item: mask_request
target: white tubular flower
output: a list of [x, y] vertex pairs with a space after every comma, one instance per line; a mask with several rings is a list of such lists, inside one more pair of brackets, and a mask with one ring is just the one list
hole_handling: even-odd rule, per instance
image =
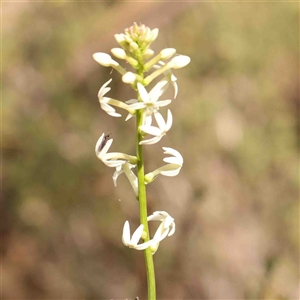
[[174, 234], [175, 230], [175, 224], [174, 220], [167, 212], [163, 211], [156, 211], [146, 219], [149, 221], [161, 221], [161, 223], [158, 228], [152, 240], [151, 248], [152, 254], [153, 255], [157, 251], [160, 241], [161, 241], [168, 236], [170, 236]]
[[169, 163], [168, 164], [161, 167], [152, 172], [149, 173], [145, 175], [145, 181], [147, 184], [151, 182], [160, 174], [166, 176], [172, 177], [178, 175], [183, 165], [183, 159], [180, 153], [174, 149], [167, 147], [163, 147], [164, 153], [165, 154], [173, 155], [171, 157], [167, 157], [162, 160], [167, 163]]
[[160, 141], [161, 139], [171, 127], [172, 125], [173, 118], [170, 110], [168, 110], [167, 122], [165, 122], [165, 121], [160, 113], [156, 112], [155, 111], [154, 116], [159, 127], [158, 127], [147, 125], [140, 126], [139, 129], [143, 132], [154, 136], [155, 137], [147, 140], [144, 140], [139, 143], [141, 145], [149, 145], [154, 144]]
[[138, 180], [136, 176], [136, 175], [130, 170], [136, 166], [128, 163], [124, 163], [124, 164], [117, 166], [112, 178], [113, 178], [114, 185], [116, 188], [117, 184], [117, 179], [123, 172], [126, 175], [133, 189], [136, 196], [138, 195]]
[[112, 59], [111, 56], [105, 53], [99, 52], [98, 52], [94, 54], [93, 55], [94, 60], [103, 66], [107, 67], [111, 67], [117, 70], [122, 75], [126, 73], [125, 69], [119, 65], [119, 63]]
[[121, 101], [112, 98], [106, 97], [103, 96], [108, 93], [111, 89], [112, 88], [106, 86], [113, 80], [111, 79], [105, 83], [104, 84], [100, 89], [98, 93], [98, 96], [101, 107], [105, 112], [111, 116], [116, 117], [121, 117], [121, 114], [117, 113], [115, 109], [112, 106], [112, 105], [123, 109], [128, 111], [131, 115], [135, 114], [137, 109], [144, 107], [143, 103], [132, 106], [128, 105], [125, 103]]
[[162, 80], [157, 83], [152, 89], [149, 93], [147, 91], [143, 85], [137, 82], [137, 86], [139, 94], [144, 104], [145, 109], [146, 107], [145, 113], [147, 116], [158, 110], [159, 110], [160, 107], [163, 107], [171, 103], [171, 100], [164, 100], [158, 101], [158, 100], [166, 90], [168, 86], [168, 81], [166, 80]]
[[109, 135], [104, 135], [104, 132], [98, 140], [95, 147], [96, 156], [105, 164], [109, 167], [117, 167], [127, 162], [134, 165], [137, 163], [137, 157], [126, 154], [117, 152], [107, 153], [107, 152], [112, 144], [113, 140], [113, 139], [109, 138]]
[[124, 225], [123, 230], [122, 241], [124, 245], [130, 247], [128, 248], [133, 248], [137, 250], [143, 250], [147, 248], [151, 245], [153, 241], [151, 240], [141, 244], [138, 244], [138, 243], [142, 236], [143, 235], [144, 225], [142, 224], [138, 227], [131, 237], [130, 230], [130, 226], [128, 221], [126, 221]]

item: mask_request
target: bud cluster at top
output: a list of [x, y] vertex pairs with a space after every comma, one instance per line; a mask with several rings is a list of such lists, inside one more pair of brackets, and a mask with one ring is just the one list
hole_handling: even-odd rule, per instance
[[122, 34], [115, 34], [115, 38], [119, 45], [126, 51], [131, 54], [131, 56], [135, 58], [139, 61], [142, 59], [147, 59], [155, 53], [149, 48], [152, 42], [157, 38], [159, 30], [157, 28], [152, 30], [144, 25], [137, 25], [135, 22], [134, 25], [126, 29], [125, 30], [125, 34], [121, 33]]

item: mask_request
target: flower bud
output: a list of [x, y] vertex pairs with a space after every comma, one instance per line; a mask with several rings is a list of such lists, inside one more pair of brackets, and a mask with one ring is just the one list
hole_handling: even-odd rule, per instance
[[175, 57], [174, 57], [171, 62], [172, 66], [172, 68], [177, 69], [183, 68], [184, 67], [189, 64], [191, 59], [189, 59], [191, 58], [185, 55], [180, 55]]
[[107, 67], [112, 66], [118, 66], [119, 64], [111, 58], [111, 56], [105, 53], [99, 52], [94, 54], [93, 53], [93, 57], [95, 61], [96, 61], [103, 66]]
[[154, 55], [154, 51], [150, 49], [147, 49], [143, 54], [144, 59], [148, 59]]
[[165, 48], [167, 49], [163, 49], [160, 53], [160, 55], [161, 59], [165, 60], [170, 58], [171, 57], [176, 53], [176, 49], [172, 48]]
[[124, 35], [122, 34], [115, 34], [114, 36], [118, 44], [123, 44], [125, 41]]
[[136, 79], [136, 75], [134, 73], [130, 72], [126, 72], [122, 77], [122, 81], [125, 83], [131, 84], [135, 82]]
[[157, 37], [159, 32], [159, 30], [160, 29], [156, 28], [154, 29], [153, 29], [149, 35], [147, 37], [146, 41], [150, 43], [154, 41]]
[[126, 53], [123, 49], [119, 48], [115, 48], [111, 49], [112, 54], [116, 57], [120, 59], [125, 59], [126, 57]]
[[138, 50], [139, 48], [138, 44], [136, 42], [132, 42], [128, 45], [134, 50]]

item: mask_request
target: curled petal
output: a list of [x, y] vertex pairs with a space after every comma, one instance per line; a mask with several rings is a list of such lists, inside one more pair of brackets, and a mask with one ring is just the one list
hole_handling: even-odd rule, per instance
[[162, 159], [166, 162], [172, 164], [177, 164], [181, 166], [183, 165], [183, 158], [180, 153], [176, 150], [172, 148], [167, 147], [163, 147], [164, 153], [164, 154], [168, 154], [173, 155], [173, 157], [169, 157]]
[[108, 84], [113, 80], [111, 79], [109, 80], [105, 83], [103, 85], [100, 89], [98, 93], [98, 96], [99, 100], [103, 98], [103, 96], [111, 90], [111, 88], [106, 86], [108, 86]]
[[98, 140], [95, 147], [95, 152], [97, 157], [98, 157], [101, 161], [109, 149], [113, 141], [113, 139], [105, 139], [105, 134], [103, 133]]
[[100, 101], [101, 108], [109, 115], [115, 117], [121, 117], [122, 115], [116, 112], [116, 110], [111, 106], [107, 103], [105, 102], [105, 98], [102, 98], [104, 99]]
[[163, 136], [156, 136], [156, 137], [146, 140], [141, 141], [139, 144], [142, 145], [151, 145], [156, 143], [160, 141], [162, 137]]

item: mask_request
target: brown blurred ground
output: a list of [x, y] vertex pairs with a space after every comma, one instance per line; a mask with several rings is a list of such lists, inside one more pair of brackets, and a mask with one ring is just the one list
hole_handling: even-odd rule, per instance
[[3, 145], [2, 262], [2, 299], [122, 299], [145, 298], [146, 289], [143, 253], [123, 247], [121, 240], [122, 226], [127, 219], [138, 226], [138, 206], [126, 179], [121, 177], [115, 189], [111, 177], [114, 171], [105, 167], [94, 155], [94, 144], [103, 131], [109, 131], [115, 139], [113, 150], [134, 154], [133, 119], [124, 125], [124, 119], [111, 118], [100, 109], [97, 97], [98, 88], [110, 78], [114, 78], [112, 96], [125, 101], [134, 97], [130, 89], [122, 84], [118, 74], [98, 65], [92, 59], [92, 53], [99, 51], [108, 52], [117, 45], [112, 36], [136, 21], [161, 30], [153, 50], [171, 47], [191, 57], [192, 63], [186, 68], [175, 73], [178, 78], [179, 96], [171, 105], [175, 124], [160, 144], [146, 148], [147, 169], [151, 170], [161, 165], [161, 146], [170, 146], [180, 151], [184, 158], [184, 166], [179, 176], [172, 178], [159, 178], [148, 187], [149, 212], [166, 209], [176, 220], [176, 234], [163, 242], [155, 256], [158, 299], [299, 299], [299, 178], [298, 174], [299, 60], [299, 5], [295, 3], [255, 3], [97, 2], [42, 2], [37, 3], [2, 3], [2, 36], [3, 103], [2, 124]]

